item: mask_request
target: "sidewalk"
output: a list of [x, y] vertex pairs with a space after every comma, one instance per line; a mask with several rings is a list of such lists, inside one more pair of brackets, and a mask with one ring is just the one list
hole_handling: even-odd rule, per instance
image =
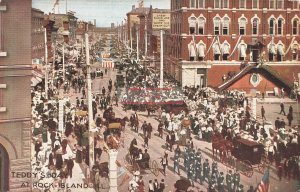
[[291, 99], [287, 97], [283, 98], [275, 97], [267, 97], [263, 99], [261, 98], [257, 98], [257, 103], [262, 104], [264, 103], [265, 104], [281, 103], [282, 102], [286, 104], [292, 104], [297, 103], [297, 101], [293, 99]]

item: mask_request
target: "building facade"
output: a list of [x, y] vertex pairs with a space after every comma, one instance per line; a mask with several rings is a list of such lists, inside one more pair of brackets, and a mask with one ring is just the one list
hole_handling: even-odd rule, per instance
[[288, 80], [293, 81], [300, 71], [300, 9], [299, 1], [280, 0], [182, 0], [171, 0], [171, 30], [170, 34], [166, 35], [167, 41], [167, 50], [165, 56], [166, 72], [172, 76], [184, 86], [206, 86], [219, 87], [223, 82], [222, 77], [230, 78], [230, 76], [239, 72], [241, 63], [246, 62], [250, 64], [261, 62], [263, 59], [263, 64], [271, 66], [275, 70], [282, 76]]
[[0, 56], [0, 144], [0, 192], [13, 191], [32, 191], [29, 187], [25, 186], [21, 188], [23, 182], [30, 182], [30, 178], [17, 178], [14, 172], [18, 172], [31, 173], [31, 95], [30, 89], [31, 81], [31, 68], [32, 59], [31, 54], [32, 14], [31, 10], [32, 0], [2, 0], [0, 4]]
[[32, 18], [31, 22], [32, 22], [31, 26], [32, 52], [32, 64], [42, 64], [44, 60], [45, 54], [45, 40], [44, 29], [44, 12], [38, 9], [32, 8]]

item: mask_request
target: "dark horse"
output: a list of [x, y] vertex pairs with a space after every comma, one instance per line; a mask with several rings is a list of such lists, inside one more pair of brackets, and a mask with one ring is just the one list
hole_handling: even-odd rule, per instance
[[234, 147], [232, 142], [223, 138], [223, 136], [219, 133], [214, 133], [212, 137], [212, 144], [213, 158], [216, 150], [216, 155], [219, 150], [220, 161], [222, 162], [227, 155], [228, 152], [232, 152], [232, 151]]
[[129, 120], [127, 116], [126, 116], [122, 118], [117, 118], [111, 119], [111, 122], [109, 123], [114, 122], [122, 124], [121, 125], [121, 131], [124, 131], [125, 130], [126, 122], [129, 122]]

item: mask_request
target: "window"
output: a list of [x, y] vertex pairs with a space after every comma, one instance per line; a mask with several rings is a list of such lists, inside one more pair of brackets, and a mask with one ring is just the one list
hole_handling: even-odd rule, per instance
[[222, 50], [223, 60], [228, 60], [229, 53], [230, 49], [230, 47], [228, 43], [224, 43], [222, 46]]
[[189, 18], [189, 28], [190, 34], [195, 34], [196, 32], [196, 18], [192, 16], [192, 17]]
[[221, 53], [219, 44], [214, 44], [213, 50], [214, 52], [214, 60], [220, 60], [220, 57]]
[[284, 48], [282, 44], [279, 44], [277, 47], [277, 61], [283, 61], [285, 53], [284, 52]]
[[205, 0], [198, 0], [198, 8], [205, 8]]
[[189, 53], [190, 61], [195, 61], [196, 59], [196, 47], [194, 42], [190, 42], [192, 43], [189, 43], [188, 47]]
[[190, 0], [190, 8], [196, 8], [196, 0]]
[[283, 0], [277, 0], [277, 9], [283, 9], [284, 8], [284, 4]]
[[214, 18], [214, 34], [216, 35], [220, 35], [220, 25], [221, 21], [220, 18]]
[[274, 29], [275, 25], [275, 19], [270, 19], [269, 22], [269, 33], [270, 35], [274, 35], [275, 33], [275, 27]]
[[229, 8], [229, 0], [223, 0], [223, 8]]
[[214, 0], [214, 4], [215, 6], [213, 7], [217, 8], [221, 8], [221, 0]]
[[246, 33], [246, 19], [245, 18], [241, 18], [239, 21], [239, 31], [240, 35], [245, 35]]
[[226, 18], [223, 18], [223, 35], [228, 35], [229, 33], [229, 27], [230, 21], [228, 17], [224, 17]]
[[295, 0], [294, 2], [293, 0], [293, 9], [299, 9], [300, 7], [300, 2]]
[[298, 61], [298, 46], [294, 46], [294, 48], [292, 50], [292, 60], [296, 61], [297, 59]]
[[252, 27], [252, 34], [254, 35], [258, 35], [258, 26], [259, 22], [257, 18], [255, 18], [254, 20], [253, 18]]
[[205, 20], [205, 18], [204, 17], [200, 17], [198, 20], [198, 34], [200, 35], [204, 35]]
[[239, 7], [244, 9], [245, 7], [246, 9], [246, 0], [239, 0]]
[[254, 9], [258, 9], [259, 7], [259, 0], [252, 0], [252, 8]]
[[198, 53], [199, 61], [203, 61], [205, 56], [205, 45], [202, 43], [200, 43], [198, 47]]
[[271, 9], [275, 9], [276, 8], [275, 4], [276, 6], [276, 0], [269, 0], [269, 8]]
[[283, 33], [283, 19], [278, 19], [277, 26], [277, 33], [278, 35], [282, 35]]
[[298, 23], [298, 19], [294, 19], [292, 22], [292, 33], [293, 35], [297, 35], [298, 34], [298, 30], [299, 26]]
[[274, 44], [270, 44], [269, 47], [268, 54], [269, 52], [269, 61], [274, 61], [274, 57], [276, 53], [275, 46]]
[[240, 61], [244, 61], [246, 58], [246, 51], [247, 47], [246, 44], [240, 44], [239, 47], [239, 59]]

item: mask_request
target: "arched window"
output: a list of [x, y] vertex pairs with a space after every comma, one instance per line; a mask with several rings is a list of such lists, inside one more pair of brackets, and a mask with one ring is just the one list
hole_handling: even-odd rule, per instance
[[199, 61], [203, 61], [205, 56], [205, 45], [202, 43], [201, 42], [198, 46], [198, 57]]
[[258, 35], [259, 26], [259, 22], [258, 18], [254, 18], [252, 22], [252, 34], [254, 35]]
[[223, 20], [223, 26], [222, 27], [223, 35], [228, 35], [229, 34], [229, 30], [230, 20], [228, 17], [224, 17]]
[[292, 60], [297, 61], [298, 59], [298, 55], [299, 45], [297, 45], [295, 44], [292, 49]]
[[285, 53], [283, 44], [278, 44], [277, 47], [277, 61], [283, 61], [284, 59], [284, 57]]
[[274, 61], [274, 56], [276, 55], [276, 51], [275, 44], [271, 43], [273, 44], [269, 44], [268, 51], [269, 61]]
[[279, 35], [283, 35], [283, 28], [284, 20], [281, 18], [279, 18], [277, 22], [277, 34]]
[[214, 18], [214, 34], [216, 35], [220, 35], [220, 29], [221, 19], [219, 17], [215, 17], [217, 18]]
[[204, 33], [205, 26], [205, 23], [206, 21], [204, 17], [199, 17], [198, 20], [198, 34], [200, 35], [204, 35], [205, 31]]
[[196, 32], [196, 17], [192, 16], [189, 18], [189, 28], [190, 34], [195, 34]]
[[292, 34], [294, 35], [298, 35], [299, 33], [299, 19], [297, 19], [295, 18], [292, 22]]
[[196, 46], [194, 42], [192, 40], [188, 45], [189, 55], [190, 61], [195, 61], [196, 59]]
[[228, 58], [230, 51], [230, 45], [227, 43], [223, 43], [222, 48], [223, 61], [224, 60], [228, 60]]
[[218, 43], [215, 43], [213, 47], [214, 55], [214, 60], [220, 60], [220, 58], [221, 52], [220, 47]]
[[240, 18], [239, 21], [239, 31], [240, 35], [246, 35], [246, 24], [247, 22], [246, 18]]
[[246, 48], [247, 50], [246, 44], [240, 44], [239, 47], [239, 59], [240, 61], [244, 61], [246, 58]]
[[269, 33], [270, 35], [274, 35], [275, 33], [275, 19], [273, 18], [272, 17], [269, 21]]

